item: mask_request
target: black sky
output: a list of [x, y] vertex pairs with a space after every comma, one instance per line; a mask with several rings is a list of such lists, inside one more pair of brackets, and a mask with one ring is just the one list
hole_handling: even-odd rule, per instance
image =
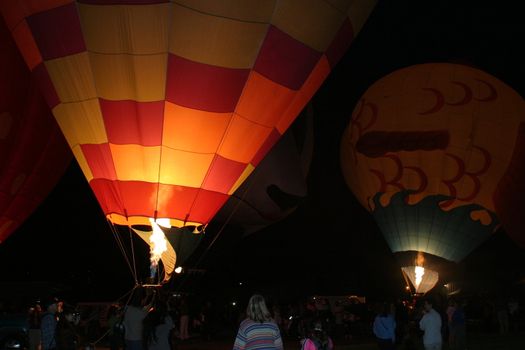
[[[368, 294], [393, 293], [403, 287], [402, 277], [394, 259], [369, 213], [359, 205], [344, 182], [339, 165], [339, 147], [342, 133], [347, 124], [354, 105], [369, 86], [390, 72], [410, 65], [431, 62], [460, 62], [472, 65], [497, 77], [525, 97], [525, 56], [522, 48], [525, 28], [518, 1], [502, 1], [486, 3], [455, 1], [380, 1], [349, 50], [312, 100], [315, 114], [315, 151], [309, 178], [309, 195], [288, 219], [243, 239], [237, 233], [224, 230], [209, 248], [221, 226], [211, 223], [205, 240], [193, 262], [199, 261], [198, 268], [207, 269], [207, 274], [184, 277], [173, 285], [197, 290], [224, 293], [239, 289], [238, 282], [243, 282], [243, 290], [266, 290], [279, 293]], [[76, 286], [78, 293], [97, 298], [114, 298], [132, 288], [133, 280], [99, 207], [78, 166], [74, 163], [48, 198], [17, 232], [0, 246], [0, 280], [61, 280]], [[525, 276], [525, 252], [514, 245], [501, 230], [457, 267], [462, 275], [471, 278], [481, 278], [475, 271], [484, 271], [483, 277], [504, 284]], [[505, 272], [505, 267], [513, 263], [522, 266], [521, 271]]]

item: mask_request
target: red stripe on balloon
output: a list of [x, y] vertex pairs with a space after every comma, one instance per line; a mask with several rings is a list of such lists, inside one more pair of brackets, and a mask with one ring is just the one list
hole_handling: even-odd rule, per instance
[[198, 193], [192, 208], [189, 216], [187, 217], [187, 221], [206, 223], [209, 223], [224, 204], [228, 200], [229, 196], [225, 194], [217, 192], [200, 189]]
[[220, 67], [194, 62], [169, 53], [166, 87], [166, 100], [181, 106], [205, 111], [222, 113], [233, 112], [248, 77], [249, 69], [237, 69]]
[[50, 109], [52, 109], [60, 103], [60, 101], [55, 88], [52, 82], [44, 63], [40, 63], [33, 71], [34, 78], [37, 82], [44, 97]]
[[48, 60], [71, 55], [82, 52], [86, 50], [75, 1], [69, 4], [31, 15], [27, 18], [27, 22], [30, 28], [36, 43], [44, 60]]
[[258, 57], [254, 66], [254, 70], [262, 75], [275, 82], [294, 90], [299, 90], [310, 74], [321, 57], [321, 53], [314, 50], [273, 26], [270, 26], [266, 37], [263, 43]]
[[117, 176], [115, 170], [112, 156], [110, 148], [108, 142], [103, 144], [85, 144], [81, 145], [81, 149], [83, 154], [92, 173], [94, 179], [102, 178], [105, 179], [116, 180]]
[[447, 101], [447, 104], [453, 106], [457, 106], [464, 105], [468, 103], [472, 100], [473, 96], [472, 89], [464, 83], [456, 81], [452, 81], [451, 83], [459, 86], [463, 89], [464, 93], [464, 94], [463, 98], [456, 102], [452, 102], [448, 103]]
[[104, 122], [109, 143], [116, 144], [135, 144], [145, 146], [159, 146], [162, 144], [164, 101], [146, 102], [141, 102], [128, 100], [124, 101], [112, 101], [99, 99], [101, 111], [103, 115]]
[[183, 220], [208, 223], [228, 198], [228, 195], [206, 190], [182, 186], [143, 182], [139, 181], [113, 181], [105, 179], [92, 179], [90, 185], [105, 214], [119, 214], [125, 216], [138, 216], [164, 218], [175, 218]]
[[432, 92], [435, 96], [436, 100], [434, 106], [433, 106], [427, 110], [421, 112], [418, 114], [423, 115], [430, 114], [438, 112], [443, 106], [445, 102], [443, 94], [438, 90], [434, 88], [422, 88], [422, 90]]
[[246, 164], [227, 159], [218, 155], [216, 155], [209, 169], [206, 177], [202, 186], [204, 189], [217, 192], [228, 194], [229, 192], [241, 175], [246, 167]]

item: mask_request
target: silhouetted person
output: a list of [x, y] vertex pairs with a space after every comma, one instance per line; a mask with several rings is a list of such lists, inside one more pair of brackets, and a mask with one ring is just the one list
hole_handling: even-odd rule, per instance
[[423, 343], [426, 350], [442, 350], [442, 337], [441, 330], [442, 322], [441, 315], [433, 308], [431, 299], [425, 299], [424, 304], [423, 315], [419, 323], [420, 329], [424, 332], [423, 337]]
[[124, 337], [126, 350], [143, 350], [143, 321], [147, 314], [150, 306], [143, 304], [143, 289], [136, 288], [133, 292], [129, 305], [125, 308], [123, 321], [125, 332]]
[[119, 304], [115, 304], [110, 306], [107, 316], [108, 328], [108, 334], [109, 344], [110, 350], [118, 350], [124, 348], [124, 335], [123, 314]]
[[449, 345], [451, 350], [464, 350], [466, 347], [466, 319], [463, 306], [459, 303], [454, 300], [451, 301], [454, 310], [450, 316], [449, 325]]
[[41, 330], [40, 325], [42, 313], [42, 309], [40, 303], [35, 303], [35, 305], [30, 308], [28, 312], [28, 322], [29, 328], [28, 332], [29, 350], [38, 350], [41, 340]]
[[56, 348], [56, 344], [55, 333], [57, 324], [57, 320], [56, 315], [58, 308], [57, 300], [54, 298], [46, 298], [42, 304], [44, 311], [41, 318], [41, 346], [42, 350], [51, 350]]
[[393, 315], [391, 306], [387, 303], [383, 303], [379, 308], [377, 315], [375, 317], [373, 324], [373, 332], [376, 337], [376, 339], [379, 349], [384, 350], [393, 350], [395, 347], [395, 340], [396, 322]]
[[77, 314], [72, 306], [67, 304], [63, 306], [63, 310], [60, 315], [56, 328], [55, 336], [56, 342], [56, 350], [76, 350], [79, 345], [79, 339], [78, 335], [77, 326], [79, 319]]
[[143, 321], [144, 332], [143, 333], [143, 338], [146, 349], [151, 350], [169, 350], [172, 348], [171, 341], [171, 333], [175, 325], [173, 320], [169, 314], [167, 306], [165, 302], [161, 300], [158, 300]]

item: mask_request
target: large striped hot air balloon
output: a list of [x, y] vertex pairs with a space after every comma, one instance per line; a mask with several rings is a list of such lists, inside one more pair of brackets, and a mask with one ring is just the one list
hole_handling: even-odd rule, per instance
[[73, 158], [71, 152], [31, 74], [27, 68], [2, 18], [0, 18], [0, 206], [0, 243], [4, 242], [26, 220], [48, 195], [61, 177]]
[[[511, 184], [505, 178], [516, 176], [516, 164], [523, 163], [523, 154], [525, 119], [525, 104], [523, 98], [500, 80], [480, 70], [463, 65], [444, 63], [416, 65], [396, 71], [374, 83], [364, 94], [355, 108], [341, 143], [341, 162], [346, 182], [361, 204], [370, 210], [391, 249], [403, 261], [403, 269], [421, 293], [433, 287], [439, 278], [436, 273], [426, 273], [421, 268], [429, 267], [437, 261], [459, 262], [486, 239], [498, 227], [503, 208], [512, 206], [512, 199], [505, 187]], [[514, 195], [524, 197], [525, 191], [517, 191]]]
[[38, 75], [48, 102], [106, 216], [113, 225], [150, 225], [150, 220], [168, 222], [168, 226], [201, 228], [207, 225], [231, 194], [239, 187], [288, 127], [323, 82], [361, 27], [375, 5], [375, 0], [345, 1], [298, 0], [164, 1], [145, 0], [133, 1], [12, 0], [2, 2], [2, 12], [30, 68]]

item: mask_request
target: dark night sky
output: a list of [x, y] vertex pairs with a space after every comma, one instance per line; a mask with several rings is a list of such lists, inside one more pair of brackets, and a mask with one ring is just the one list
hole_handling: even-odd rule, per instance
[[[394, 293], [403, 287], [403, 279], [394, 259], [369, 213], [359, 205], [344, 182], [339, 165], [339, 146], [342, 134], [354, 106], [359, 98], [372, 83], [394, 70], [414, 64], [443, 61], [465, 62], [498, 77], [525, 97], [525, 56], [522, 49], [525, 30], [518, 1], [491, 2], [485, 5], [459, 5], [459, 1], [442, 1], [422, 2], [399, 0], [380, 2], [345, 56], [312, 100], [315, 114], [315, 151], [309, 178], [309, 194], [297, 211], [284, 221], [243, 239], [235, 232], [224, 230], [211, 247], [207, 249], [221, 225], [212, 223], [195, 260], [201, 258], [198, 267], [208, 269], [205, 275], [179, 278], [175, 285], [183, 284], [184, 288], [226, 293], [236, 289], [239, 281], [244, 281], [243, 288], [249, 293], [255, 289], [281, 293], [364, 294]], [[132, 278], [100, 209], [88, 185], [76, 164], [72, 165], [54, 191], [18, 231], [0, 246], [0, 280], [64, 280], [95, 298], [114, 299], [133, 287]], [[518, 249], [501, 230], [470, 255], [457, 269], [469, 278], [480, 278], [476, 271], [483, 271], [485, 278], [498, 282], [516, 279], [519, 274], [512, 272], [502, 273], [508, 264], [525, 265], [525, 251]], [[525, 267], [520, 275], [525, 278]]]

